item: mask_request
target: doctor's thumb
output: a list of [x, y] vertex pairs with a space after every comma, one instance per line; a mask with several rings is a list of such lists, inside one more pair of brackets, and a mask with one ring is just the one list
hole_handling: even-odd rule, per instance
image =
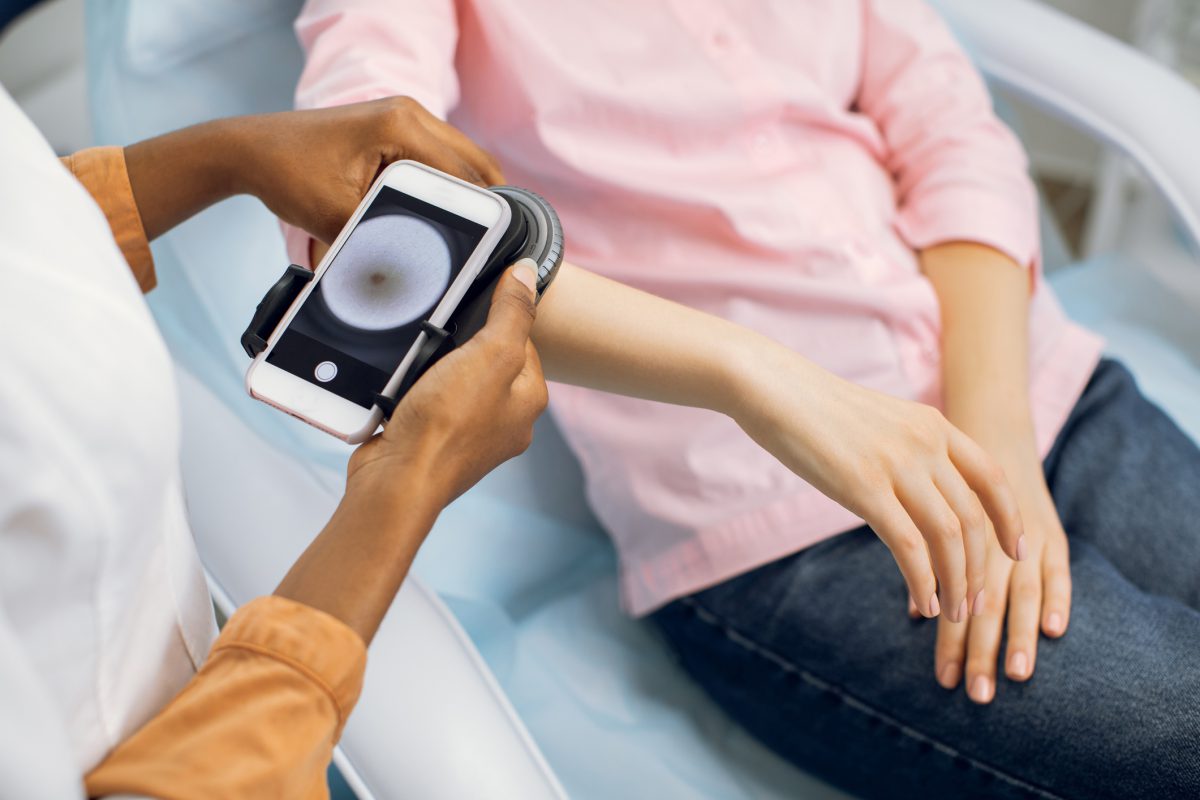
[[536, 268], [533, 260], [525, 258], [519, 261], [504, 273], [494, 292], [486, 326], [492, 334], [506, 340], [516, 340], [522, 347], [528, 338], [536, 316]]

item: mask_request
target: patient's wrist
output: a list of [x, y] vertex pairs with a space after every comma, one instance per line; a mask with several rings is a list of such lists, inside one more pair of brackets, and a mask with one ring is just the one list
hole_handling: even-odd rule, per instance
[[774, 398], [782, 390], [792, 396], [800, 396], [803, 392], [811, 390], [804, 375], [811, 371], [821, 371], [797, 353], [764, 336], [747, 331], [748, 338], [726, 361], [727, 378], [724, 383], [727, 388], [723, 401], [725, 405], [721, 410], [743, 425], [760, 420], [775, 405]]

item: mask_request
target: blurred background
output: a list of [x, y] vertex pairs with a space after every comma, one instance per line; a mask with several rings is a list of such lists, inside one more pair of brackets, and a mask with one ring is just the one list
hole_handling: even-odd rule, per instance
[[[1014, 116], [1029, 149], [1033, 170], [1046, 204], [1061, 233], [1062, 252], [1049, 254], [1048, 267], [1118, 249], [1132, 256], [1156, 238], [1165, 223], [1165, 210], [1134, 168], [1093, 141], [1011, 99], [1006, 112]], [[86, 102], [83, 43], [83, 0], [50, 0], [17, 20], [0, 38], [0, 80], [61, 154], [90, 145], [91, 135]], [[1200, 84], [1200, 0], [1043, 0], [1144, 51]]]

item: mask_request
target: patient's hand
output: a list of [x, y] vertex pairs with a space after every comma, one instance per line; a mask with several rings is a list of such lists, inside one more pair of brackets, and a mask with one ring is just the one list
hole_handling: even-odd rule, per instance
[[987, 591], [978, 614], [962, 625], [939, 622], [935, 660], [937, 679], [943, 687], [953, 690], [964, 676], [968, 696], [979, 704], [993, 700], [1002, 635], [1007, 627], [1005, 673], [1010, 680], [1025, 681], [1034, 673], [1040, 631], [1055, 639], [1065, 634], [1070, 612], [1071, 598], [1068, 541], [1046, 483], [1031, 426], [1016, 429], [1005, 423], [991, 422], [964, 428], [1001, 463], [1012, 481], [1026, 530], [1026, 558], [1015, 564], [991, 543], [987, 565]]
[[502, 184], [505, 180], [494, 160], [460, 131], [430, 114], [418, 102], [401, 96], [325, 109], [246, 117], [228, 121], [240, 126], [235, 138], [245, 155], [240, 189], [260, 198], [281, 220], [301, 228], [326, 244], [333, 241], [383, 168], [396, 160], [409, 159], [419, 161], [478, 185]]
[[978, 599], [987, 581], [988, 592], [1002, 593], [1003, 582], [993, 590], [987, 543], [998, 540], [995, 556], [1006, 561], [1024, 554], [1022, 521], [1018, 505], [999, 463], [933, 408], [865, 389], [817, 369], [782, 348], [765, 363], [752, 367], [733, 415], [748, 434], [806, 481], [865, 520], [890, 549], [921, 614], [955, 622], [968, 618], [969, 598]]
[[406, 393], [383, 432], [357, 449], [349, 463], [348, 491], [368, 484], [378, 491], [407, 488], [397, 482], [416, 465], [428, 474], [424, 484], [444, 506], [501, 463], [524, 451], [531, 441], [533, 423], [547, 405], [547, 390], [538, 355], [529, 337], [536, 313], [534, 288], [537, 274], [528, 258], [512, 269], [497, 286], [486, 326], [464, 344], [440, 360]]

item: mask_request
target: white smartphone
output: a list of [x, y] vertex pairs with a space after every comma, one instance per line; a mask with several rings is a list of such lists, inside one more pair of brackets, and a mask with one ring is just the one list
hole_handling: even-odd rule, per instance
[[423, 319], [444, 326], [510, 223], [510, 207], [500, 196], [416, 162], [400, 160], [384, 170], [315, 271], [314, 278], [298, 296], [247, 371], [246, 384], [250, 395], [352, 444], [369, 439], [382, 421], [382, 412], [374, 406], [374, 393], [394, 394], [426, 334], [419, 329]]

